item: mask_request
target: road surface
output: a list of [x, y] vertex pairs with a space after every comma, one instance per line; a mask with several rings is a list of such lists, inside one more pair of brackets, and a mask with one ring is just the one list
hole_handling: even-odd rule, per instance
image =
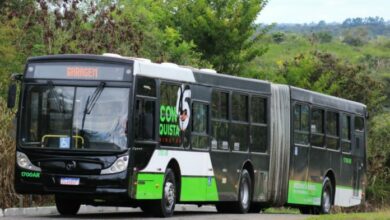
[[[80, 219], [84, 220], [91, 219], [130, 219], [134, 220], [141, 219], [145, 219], [149, 220], [154, 219], [162, 219], [160, 218], [155, 218], [143, 213], [140, 209], [126, 208], [106, 208], [82, 207], [79, 214], [74, 217], [61, 217], [56, 211], [54, 207], [45, 207], [43, 208], [15, 209], [4, 210], [4, 217], [0, 217], [0, 220], [15, 220], [38, 219], [54, 219], [58, 220], [73, 219]], [[178, 206], [173, 217], [168, 219], [188, 219], [195, 220], [199, 219], [222, 220], [285, 220], [302, 220], [308, 218], [309, 216], [294, 214], [265, 214], [261, 213], [257, 214], [221, 214], [217, 213], [214, 207], [208, 206], [201, 207], [199, 208], [195, 206]]]

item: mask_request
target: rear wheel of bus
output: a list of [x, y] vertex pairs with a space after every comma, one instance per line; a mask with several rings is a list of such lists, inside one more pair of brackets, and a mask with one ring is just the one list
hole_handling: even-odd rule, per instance
[[223, 213], [246, 213], [250, 210], [252, 195], [252, 183], [251, 178], [248, 171], [244, 169], [241, 176], [240, 181], [238, 195], [238, 201], [234, 202], [219, 203], [215, 205], [218, 212]]

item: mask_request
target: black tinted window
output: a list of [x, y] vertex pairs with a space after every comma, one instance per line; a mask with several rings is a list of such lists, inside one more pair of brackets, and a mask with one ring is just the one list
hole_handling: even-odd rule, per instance
[[193, 113], [192, 122], [192, 126], [193, 132], [202, 133], [207, 133], [207, 129], [208, 113], [208, 105], [200, 103], [194, 102], [192, 106], [192, 115]]
[[338, 131], [338, 117], [339, 117], [338, 113], [332, 112], [327, 112], [327, 135], [330, 135], [338, 137], [339, 136]]
[[364, 130], [364, 119], [361, 117], [355, 117], [355, 131], [358, 131], [363, 132]]
[[266, 119], [267, 115], [266, 111], [267, 107], [266, 99], [265, 98], [257, 97], [252, 97], [251, 102], [251, 109], [250, 113], [251, 117], [251, 121], [254, 123], [264, 123], [264, 125], [267, 121]]
[[213, 91], [212, 96], [212, 117], [216, 119], [228, 119], [228, 112], [229, 98], [229, 94], [224, 92], [217, 91]]
[[238, 121], [248, 121], [248, 96], [234, 93], [232, 96], [232, 119]]
[[155, 97], [156, 95], [156, 84], [154, 79], [147, 78], [143, 77], [139, 77], [137, 83], [137, 94], [139, 95], [150, 96]]
[[294, 133], [294, 137], [295, 143], [300, 144], [308, 145], [309, 143], [309, 107], [308, 105], [300, 104], [296, 104], [294, 107]]

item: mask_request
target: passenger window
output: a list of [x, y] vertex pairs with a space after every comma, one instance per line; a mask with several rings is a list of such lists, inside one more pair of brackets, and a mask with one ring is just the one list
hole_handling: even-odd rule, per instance
[[341, 144], [342, 146], [342, 151], [347, 153], [351, 152], [351, 117], [347, 115], [343, 114], [341, 120], [341, 136], [342, 140]]
[[320, 147], [324, 147], [324, 110], [318, 109], [312, 109], [312, 113], [311, 124], [310, 129], [311, 127], [311, 145], [313, 146]]
[[361, 117], [355, 117], [355, 131], [360, 132], [364, 132], [364, 119]]
[[213, 91], [212, 96], [212, 117], [216, 119], [221, 119], [228, 120], [228, 114], [229, 98], [229, 94], [224, 92], [217, 91]]
[[300, 104], [296, 104], [294, 107], [294, 142], [297, 144], [308, 145], [309, 143], [309, 107], [308, 105]]
[[327, 148], [337, 150], [339, 150], [339, 114], [335, 112], [327, 112], [326, 126], [327, 130], [326, 136], [327, 144]]
[[255, 123], [259, 123], [266, 124], [267, 112], [266, 113], [267, 105], [266, 98], [256, 97], [255, 96], [251, 98], [251, 109], [250, 113], [251, 117], [251, 122]]
[[236, 121], [248, 121], [248, 96], [235, 93], [233, 93], [232, 98], [232, 119]]
[[252, 141], [251, 146], [251, 151], [254, 152], [259, 152], [263, 153], [267, 152], [268, 144], [268, 139], [267, 114], [267, 99], [260, 97], [252, 96], [251, 101], [251, 109], [250, 113], [251, 119], [251, 136], [250, 140]]
[[195, 101], [192, 105], [192, 129], [191, 144], [192, 148], [204, 149], [208, 149], [209, 144], [208, 129], [208, 105], [202, 103], [196, 102]]
[[211, 133], [212, 137], [211, 142], [211, 148], [214, 149], [225, 150], [229, 150], [229, 122], [226, 121], [229, 120], [229, 93], [214, 90], [212, 93], [212, 108], [211, 106], [212, 114], [212, 128]]

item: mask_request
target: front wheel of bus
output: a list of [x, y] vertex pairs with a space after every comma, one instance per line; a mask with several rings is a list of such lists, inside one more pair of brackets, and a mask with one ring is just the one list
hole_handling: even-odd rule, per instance
[[57, 210], [61, 215], [68, 216], [76, 215], [79, 210], [81, 205], [80, 202], [67, 198], [56, 195], [55, 197], [55, 201]]
[[159, 217], [169, 217], [173, 215], [175, 207], [176, 199], [176, 183], [175, 176], [172, 170], [168, 168], [166, 171], [164, 180], [163, 189], [162, 187], [163, 191], [162, 199], [158, 201], [156, 205], [153, 207], [154, 215], [158, 216]]

